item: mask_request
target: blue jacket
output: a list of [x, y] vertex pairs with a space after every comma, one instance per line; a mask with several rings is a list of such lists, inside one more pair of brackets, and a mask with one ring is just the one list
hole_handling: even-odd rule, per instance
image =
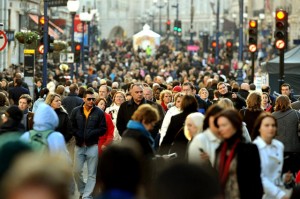
[[72, 131], [74, 136], [76, 140], [76, 145], [81, 146], [84, 144], [87, 146], [92, 146], [90, 145], [98, 144], [98, 140], [100, 136], [104, 135], [107, 129], [105, 117], [104, 113], [101, 109], [94, 105], [87, 119], [85, 116], [83, 111], [83, 107], [84, 103], [82, 105], [75, 108], [73, 110], [71, 113], [70, 118], [72, 125]]

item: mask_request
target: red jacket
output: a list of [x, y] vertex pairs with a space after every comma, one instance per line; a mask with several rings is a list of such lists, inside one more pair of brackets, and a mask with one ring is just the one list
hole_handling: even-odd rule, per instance
[[105, 112], [103, 113], [105, 113], [105, 117], [106, 121], [107, 130], [104, 135], [99, 137], [98, 144], [98, 154], [101, 155], [102, 151], [101, 147], [104, 145], [104, 146], [108, 146], [113, 140], [114, 134], [114, 129], [115, 127], [112, 120], [111, 115]]

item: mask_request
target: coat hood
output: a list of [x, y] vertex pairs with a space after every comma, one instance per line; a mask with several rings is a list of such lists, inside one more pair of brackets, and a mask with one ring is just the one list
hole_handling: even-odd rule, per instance
[[44, 103], [41, 103], [36, 111], [34, 115], [34, 123], [33, 127], [35, 130], [42, 131], [51, 129], [53, 130], [58, 126], [59, 122], [58, 116], [57, 115], [55, 111], [48, 105]]

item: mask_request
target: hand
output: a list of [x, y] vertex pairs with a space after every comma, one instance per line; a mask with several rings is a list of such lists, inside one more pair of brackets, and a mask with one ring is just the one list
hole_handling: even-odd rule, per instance
[[290, 170], [289, 172], [288, 170], [288, 172], [284, 174], [284, 180], [283, 178], [284, 183], [290, 183], [293, 179], [293, 175]]
[[101, 146], [102, 151], [106, 149], [107, 147], [104, 145]]
[[289, 199], [291, 197], [289, 197], [285, 195], [286, 196], [284, 196], [280, 199]]
[[207, 153], [203, 152], [201, 153], [200, 154], [200, 158], [203, 160], [209, 160], [209, 155]]

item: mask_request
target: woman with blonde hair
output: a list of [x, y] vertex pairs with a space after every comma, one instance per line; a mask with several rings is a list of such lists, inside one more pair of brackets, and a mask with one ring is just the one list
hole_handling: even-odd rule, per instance
[[59, 123], [55, 130], [56, 131], [60, 132], [64, 136], [65, 140], [66, 143], [70, 141], [72, 137], [71, 127], [71, 123], [67, 112], [63, 107], [61, 104], [61, 97], [59, 94], [53, 93], [49, 93], [46, 98], [45, 103], [51, 106], [51, 107], [56, 113], [59, 119]]
[[128, 121], [127, 127], [122, 136], [124, 140], [128, 138], [130, 138], [136, 140], [141, 146], [143, 150], [143, 154], [146, 156], [150, 157], [154, 156], [154, 140], [151, 135], [149, 131], [152, 130], [159, 119], [159, 114], [157, 110], [149, 104], [144, 104], [139, 106], [132, 116], [132, 119]]
[[168, 105], [172, 100], [172, 92], [169, 90], [163, 90], [160, 94], [160, 102], [161, 102], [160, 104], [166, 113], [168, 110]]
[[202, 132], [203, 130], [204, 115], [203, 114], [199, 112], [195, 112], [188, 115], [185, 121], [184, 130], [185, 137], [190, 141], [198, 134]]
[[[117, 117], [120, 106], [126, 99], [125, 93], [122, 91], [115, 91], [117, 92], [113, 95], [112, 104], [108, 107], [105, 110], [106, 113], [110, 114], [112, 120], [115, 127], [116, 127], [116, 125]], [[119, 133], [117, 128], [114, 128], [113, 140], [114, 142], [118, 142], [122, 139]]]

